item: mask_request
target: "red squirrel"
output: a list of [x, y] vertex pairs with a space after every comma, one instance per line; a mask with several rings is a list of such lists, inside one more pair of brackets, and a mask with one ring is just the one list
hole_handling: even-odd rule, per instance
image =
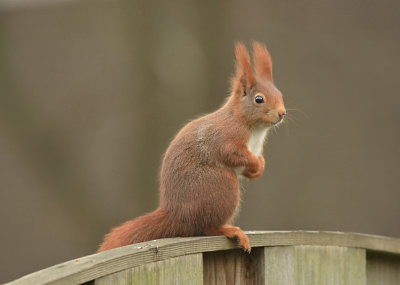
[[154, 211], [127, 222], [115, 228], [106, 235], [98, 251], [99, 252], [126, 245], [163, 238], [209, 235], [223, 235], [231, 239], [236, 238], [241, 248], [247, 252], [251, 250], [248, 237], [240, 228], [231, 225], [234, 216], [240, 201], [239, 177], [242, 176], [250, 180], [259, 178], [264, 171], [263, 144], [269, 128], [281, 123], [286, 113], [281, 92], [276, 88], [273, 82], [271, 57], [266, 47], [258, 42], [253, 42], [253, 54], [254, 72], [251, 64], [249, 54], [245, 46], [241, 43], [236, 44], [236, 73], [231, 82], [231, 93], [224, 105], [216, 111], [191, 121], [180, 130], [170, 144], [163, 159], [160, 177], [160, 206]]

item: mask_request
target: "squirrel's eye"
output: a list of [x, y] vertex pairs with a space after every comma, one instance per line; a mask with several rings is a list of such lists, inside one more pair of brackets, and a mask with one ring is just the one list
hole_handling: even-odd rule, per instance
[[258, 104], [264, 103], [264, 100], [262, 96], [256, 96], [255, 98], [255, 102]]

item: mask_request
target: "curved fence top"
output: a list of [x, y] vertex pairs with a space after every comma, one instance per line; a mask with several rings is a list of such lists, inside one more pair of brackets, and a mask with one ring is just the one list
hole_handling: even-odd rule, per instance
[[[87, 256], [56, 265], [48, 268], [25, 276], [9, 283], [14, 285], [25, 284], [48, 284], [52, 283], [63, 284], [80, 284], [110, 274], [120, 271], [149, 263], [176, 257], [205, 252], [236, 249], [236, 243], [222, 236], [206, 236], [202, 237], [161, 239], [127, 246]], [[374, 251], [400, 255], [400, 239], [380, 236], [353, 233], [333, 232], [301, 231], [247, 231], [248, 236], [252, 247], [262, 247], [300, 245], [331, 246], [358, 248]]]

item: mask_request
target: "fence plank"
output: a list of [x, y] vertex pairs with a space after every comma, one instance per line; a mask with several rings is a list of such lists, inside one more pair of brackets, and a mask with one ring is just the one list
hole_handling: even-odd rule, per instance
[[150, 263], [130, 269], [115, 273], [99, 278], [95, 281], [95, 285], [110, 285], [114, 284], [121, 285], [136, 285], [147, 284], [151, 285], [166, 284], [193, 284], [203, 285], [203, 265], [202, 254], [195, 254], [193, 255], [188, 255], [156, 262]]
[[129, 269], [107, 275], [94, 280], [94, 285], [106, 285], [110, 284], [123, 285], [128, 285], [132, 284], [132, 269]]
[[204, 280], [204, 284], [214, 285], [260, 284], [264, 284], [264, 248], [253, 248], [251, 254], [246, 253], [241, 250], [221, 251], [205, 253], [203, 256]]
[[383, 284], [388, 285], [400, 285], [400, 257], [395, 255], [383, 254], [378, 253], [374, 252], [367, 253], [367, 285], [379, 285]]
[[366, 254], [364, 249], [349, 248], [333, 246], [286, 246], [284, 247], [265, 247], [265, 276], [266, 280], [265, 284], [306, 285], [312, 284], [337, 285], [366, 285]]

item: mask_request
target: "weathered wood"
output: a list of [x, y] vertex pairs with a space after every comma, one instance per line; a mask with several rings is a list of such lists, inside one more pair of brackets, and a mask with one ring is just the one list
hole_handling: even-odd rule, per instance
[[107, 285], [111, 284], [122, 285], [128, 285], [132, 284], [132, 269], [127, 269], [122, 271], [121, 271], [104, 276], [94, 280], [94, 285]]
[[220, 251], [205, 253], [203, 257], [204, 279], [204, 284], [210, 285], [251, 284], [264, 284], [264, 248], [254, 248], [250, 254], [246, 253], [239, 249], [227, 251]]
[[167, 284], [194, 284], [203, 285], [203, 269], [202, 254], [195, 254], [193, 255], [188, 255], [151, 263], [111, 274], [100, 278], [95, 281], [95, 285], [111, 285], [115, 284], [120, 285], [137, 285], [146, 284], [150, 285]]
[[265, 247], [265, 284], [305, 285], [312, 284], [337, 285], [341, 284], [356, 285], [366, 285], [366, 265], [365, 250], [361, 249], [331, 246], [286, 246], [284, 247]]
[[[93, 280], [102, 276], [149, 263], [179, 256], [204, 252], [233, 249], [238, 247], [235, 243], [222, 236], [217, 236], [213, 237], [203, 237], [183, 238], [165, 239], [132, 245], [84, 257], [70, 261], [39, 271], [21, 278], [9, 283], [14, 285], [27, 284], [78, 284]], [[369, 235], [348, 233], [332, 232], [313, 232], [295, 231], [293, 232], [247, 232], [250, 242], [253, 247], [292, 245], [304, 245], [337, 246], [359, 248], [396, 254], [400, 254], [400, 239]]]
[[388, 285], [400, 285], [400, 256], [393, 255], [387, 254], [383, 254], [372, 252], [367, 254], [367, 285], [382, 285], [380, 284]]

